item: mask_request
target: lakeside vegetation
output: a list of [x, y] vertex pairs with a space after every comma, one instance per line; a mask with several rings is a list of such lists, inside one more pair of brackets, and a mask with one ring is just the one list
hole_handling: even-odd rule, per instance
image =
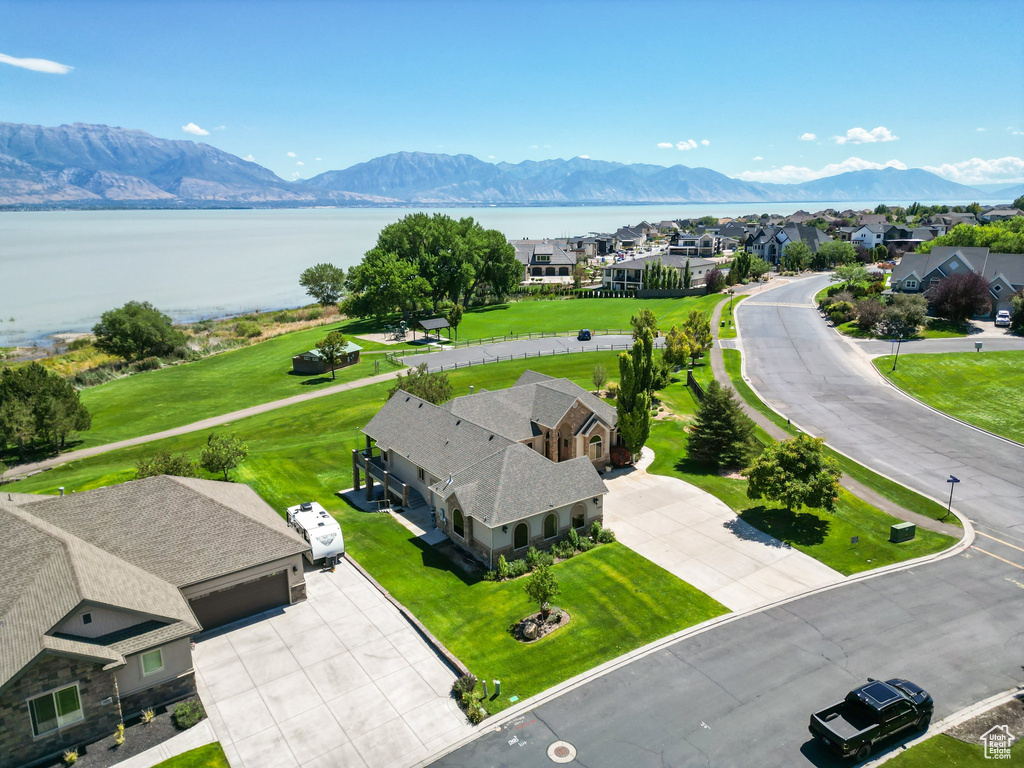
[[894, 357], [886, 356], [873, 359], [874, 366], [894, 384], [905, 392], [940, 411], [1011, 440], [1024, 443], [1024, 351], [987, 351], [931, 354], [901, 354], [896, 371], [892, 371]]

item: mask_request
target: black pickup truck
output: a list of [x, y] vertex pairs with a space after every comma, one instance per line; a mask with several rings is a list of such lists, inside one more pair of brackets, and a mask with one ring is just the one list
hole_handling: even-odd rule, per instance
[[864, 760], [870, 755], [874, 744], [907, 728], [923, 729], [927, 727], [934, 709], [932, 697], [920, 687], [906, 680], [894, 679], [883, 682], [869, 678], [868, 682], [852, 690], [842, 701], [811, 715], [809, 729], [811, 734], [822, 741], [828, 748], [844, 757], [854, 756], [859, 760]]

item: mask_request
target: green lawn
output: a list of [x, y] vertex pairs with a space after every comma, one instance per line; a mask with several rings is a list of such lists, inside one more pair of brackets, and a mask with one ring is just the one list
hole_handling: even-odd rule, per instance
[[[911, 490], [900, 484], [874, 472], [866, 467], [831, 449], [826, 446], [826, 452], [838, 461], [843, 472], [904, 508], [937, 520], [947, 516], [946, 507]], [[725, 368], [730, 377], [732, 384], [742, 398], [751, 406], [789, 434], [795, 436], [799, 434], [799, 430], [762, 402], [741, 376], [741, 353], [737, 350], [723, 350]], [[959, 526], [961, 521], [950, 515], [944, 522]]]
[[[493, 713], [508, 706], [510, 695], [521, 699], [649, 642], [727, 611], [722, 605], [621, 545], [605, 545], [554, 567], [562, 592], [556, 602], [573, 616], [569, 626], [530, 646], [519, 644], [507, 632], [509, 625], [532, 610], [519, 582], [492, 583], [469, 578], [453, 569], [433, 551], [418, 544], [404, 528], [387, 516], [358, 512], [332, 494], [340, 488], [351, 488], [350, 450], [363, 444], [359, 429], [382, 404], [388, 384], [378, 384], [247, 418], [230, 427], [249, 444], [249, 458], [232, 476], [251, 485], [275, 510], [316, 498], [341, 520], [349, 553], [404, 604], [479, 677], [502, 679], [502, 699], [487, 703]], [[129, 480], [135, 461], [160, 449], [198, 451], [206, 433], [195, 433], [77, 461], [4, 487], [12, 491], [54, 492], [60, 484], [71, 490], [83, 490]], [[470, 387], [494, 389], [508, 386], [527, 368], [571, 378], [589, 389], [593, 366], [599, 362], [614, 372], [616, 353], [603, 352], [494, 364], [466, 369], [449, 374], [456, 393], [466, 393]]]
[[890, 355], [873, 360], [877, 369], [898, 387], [931, 406], [955, 417], [1015, 441], [1024, 443], [1024, 351], [990, 351], [934, 354], [900, 354], [896, 372], [891, 371], [893, 359]]
[[944, 734], [938, 734], [910, 748], [885, 763], [893, 768], [986, 768], [994, 764], [1019, 765], [1024, 757], [1024, 749], [1017, 741], [1011, 748], [1012, 759], [1008, 761], [997, 761], [985, 758], [982, 744], [969, 744]]
[[229, 764], [219, 741], [190, 750], [158, 764], [153, 768], [229, 768]]
[[[964, 324], [955, 324], [940, 318], [926, 318], [926, 324], [912, 339], [922, 339], [959, 338], [968, 336], [968, 326]], [[870, 331], [861, 330], [853, 320], [836, 326], [839, 331], [845, 335], [855, 338], [864, 339], [875, 339], [880, 338]]]
[[731, 305], [727, 302], [723, 308], [721, 315], [721, 321], [725, 322], [724, 327], [720, 325], [718, 337], [721, 339], [728, 339], [737, 337], [737, 330], [735, 325], [734, 312], [739, 302], [746, 296], [740, 296], [732, 299]]

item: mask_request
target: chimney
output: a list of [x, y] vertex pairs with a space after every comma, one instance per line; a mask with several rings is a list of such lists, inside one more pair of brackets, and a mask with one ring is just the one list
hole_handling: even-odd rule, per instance
[[64, 495], [65, 488], [62, 485], [60, 488], [59, 486], [59, 494], [62, 498]]

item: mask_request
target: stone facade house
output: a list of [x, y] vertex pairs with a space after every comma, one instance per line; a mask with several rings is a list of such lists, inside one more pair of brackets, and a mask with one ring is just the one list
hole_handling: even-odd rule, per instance
[[610, 450], [618, 441], [616, 409], [567, 379], [557, 379], [527, 370], [511, 388], [458, 397], [439, 407], [401, 390], [389, 400], [363, 429], [374, 465], [424, 498], [434, 512], [437, 525], [451, 540], [491, 568], [502, 553], [509, 559], [522, 556], [530, 545], [548, 546], [567, 536], [570, 528], [584, 529], [603, 518], [603, 497], [607, 490], [598, 472], [610, 463]]
[[190, 638], [200, 631], [278, 605], [306, 598], [301, 555], [309, 546], [247, 486], [187, 478], [155, 477], [120, 485], [58, 497], [0, 493], [0, 556], [5, 564], [0, 581], [0, 768], [21, 768], [112, 734], [118, 723], [147, 709], [197, 695]]

